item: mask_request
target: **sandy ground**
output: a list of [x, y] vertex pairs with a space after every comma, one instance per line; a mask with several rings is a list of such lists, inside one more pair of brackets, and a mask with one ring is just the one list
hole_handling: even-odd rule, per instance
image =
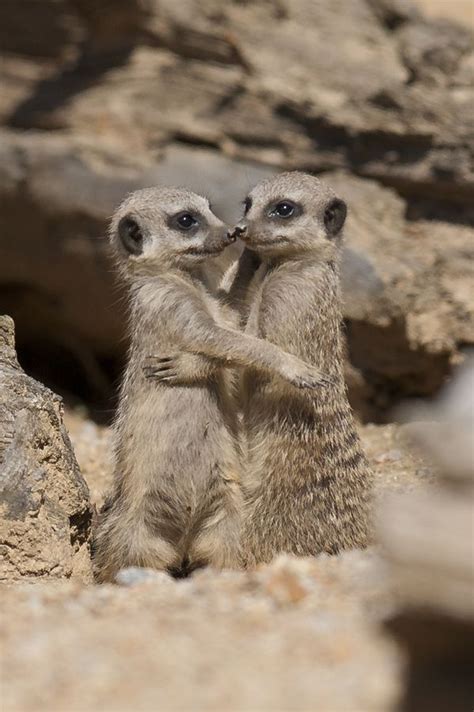
[[[382, 495], [387, 492], [409, 489], [433, 478], [432, 469], [409, 447], [409, 426], [402, 426], [395, 424], [386, 425], [364, 425], [359, 428], [363, 444], [374, 471], [377, 491]], [[70, 434], [80, 466], [90, 488], [92, 501], [99, 506], [102, 504], [104, 495], [112, 481], [111, 436], [110, 429], [96, 424], [82, 415], [80, 411], [68, 411], [66, 415], [66, 424]]]
[[136, 585], [88, 587], [70, 583], [19, 585], [1, 591], [3, 660], [3, 710], [56, 712], [208, 710], [237, 712], [302, 710], [380, 712], [391, 709], [398, 692], [402, 662], [395, 645], [378, 630], [378, 621], [393, 610], [384, 565], [374, 553], [349, 552], [342, 557], [293, 560], [286, 557], [254, 574], [202, 572], [189, 580], [176, 582], [159, 573]]
[[[119, 585], [93, 586], [70, 581], [17, 584], [0, 588], [2, 709], [6, 712], [110, 712], [215, 710], [221, 712], [284, 712], [294, 710], [329, 712], [381, 712], [394, 709], [403, 681], [403, 655], [384, 631], [383, 622], [397, 607], [388, 569], [377, 548], [362, 552], [347, 552], [337, 558], [323, 555], [313, 559], [296, 559], [285, 556], [255, 572], [199, 572], [190, 579], [176, 582], [163, 574], [126, 569]], [[434, 476], [430, 467], [407, 449], [405, 428], [394, 425], [361, 427], [361, 434], [376, 475], [377, 490], [380, 495], [419, 487]], [[99, 505], [111, 480], [110, 433], [77, 413], [68, 412], [66, 421], [94, 502]]]

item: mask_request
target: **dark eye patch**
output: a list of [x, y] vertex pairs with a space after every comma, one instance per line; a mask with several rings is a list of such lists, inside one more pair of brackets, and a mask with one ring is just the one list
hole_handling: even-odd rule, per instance
[[125, 216], [120, 221], [118, 225], [118, 235], [123, 246], [131, 254], [138, 255], [143, 252], [143, 234], [137, 221], [130, 216]]
[[244, 201], [244, 214], [246, 215], [249, 211], [252, 206], [252, 199], [249, 197], [247, 197]]
[[347, 207], [345, 201], [335, 198], [326, 206], [324, 214], [324, 222], [327, 232], [330, 237], [336, 236], [341, 230], [345, 222], [347, 213]]

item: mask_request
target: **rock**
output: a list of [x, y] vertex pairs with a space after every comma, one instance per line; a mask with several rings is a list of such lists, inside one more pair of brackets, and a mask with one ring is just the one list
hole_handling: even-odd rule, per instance
[[[387, 621], [388, 628], [407, 650], [409, 665], [407, 686], [402, 704], [403, 709], [409, 711], [428, 709], [440, 712], [448, 707], [459, 712], [470, 707], [472, 696], [471, 672], [474, 661], [474, 602], [472, 594], [474, 583], [472, 560], [472, 525], [474, 518], [474, 464], [472, 456], [472, 434], [474, 427], [474, 412], [472, 398], [474, 367], [471, 363], [447, 390], [432, 409], [432, 415], [438, 422], [420, 427], [417, 423], [411, 431], [437, 466], [440, 474], [436, 488], [421, 489], [411, 495], [387, 500], [379, 514], [379, 536], [388, 560], [401, 601], [400, 610]], [[426, 417], [426, 407], [420, 413]]]
[[396, 400], [404, 397], [425, 396], [438, 391], [453, 366], [462, 359], [461, 350], [474, 342], [474, 307], [470, 286], [474, 278], [472, 239], [470, 228], [429, 221], [408, 222], [405, 217], [407, 207], [405, 201], [394, 192], [375, 183], [340, 174], [327, 174], [326, 179], [349, 203], [349, 215], [345, 231], [347, 248], [343, 264], [342, 279], [345, 298], [344, 314], [351, 362], [363, 375], [372, 388], [367, 395], [375, 413], [386, 411], [394, 404], [393, 395], [396, 391]]
[[88, 542], [92, 515], [87, 486], [80, 473], [62, 418], [62, 405], [60, 399], [43, 386], [26, 375], [19, 366], [15, 355], [13, 321], [3, 315], [0, 319], [0, 581], [11, 581], [27, 577], [78, 578], [90, 581], [91, 569]]
[[370, 0], [370, 6], [375, 14], [387, 29], [392, 30], [408, 22], [413, 21], [418, 19], [420, 14], [418, 7], [412, 0]]
[[[171, 147], [158, 165], [148, 160], [127, 160], [113, 143], [51, 135], [46, 141], [42, 135], [5, 132], [0, 150], [0, 193], [2, 201], [0, 228], [4, 237], [0, 251], [0, 307], [13, 315], [17, 328], [18, 351], [25, 367], [63, 393], [74, 393], [84, 400], [109, 409], [125, 346], [124, 337], [126, 322], [125, 299], [116, 282], [105, 236], [110, 215], [126, 194], [132, 190], [157, 183], [184, 183], [207, 193], [228, 220], [236, 220], [241, 196], [253, 182], [268, 174], [267, 169], [232, 161], [212, 151], [187, 148]], [[191, 165], [194, 178], [187, 179]]]
[[[348, 551], [341, 555], [299, 559], [285, 555], [253, 572], [200, 570], [187, 579], [175, 580], [161, 573], [134, 568], [121, 571], [119, 585], [84, 586], [73, 581], [0, 588], [0, 605], [4, 614], [0, 631], [0, 666], [5, 678], [2, 701], [10, 712], [58, 711], [86, 706], [88, 710], [167, 709], [245, 710], [359, 710], [392, 712], [404, 688], [403, 657], [381, 622], [398, 610], [386, 564], [376, 548], [364, 551]], [[434, 475], [434, 470], [406, 445], [406, 425], [360, 426], [360, 434], [375, 475], [377, 493], [410, 492], [410, 501]], [[78, 409], [66, 412], [66, 423], [95, 505], [111, 484], [110, 429], [94, 424]], [[79, 662], [88, 671], [87, 686], [77, 671]], [[396, 452], [395, 459], [388, 460], [381, 455]], [[55, 661], [55, 676], [51, 679], [51, 660]]]
[[447, 20], [429, 20], [418, 17], [418, 20], [405, 26], [397, 32], [397, 36], [403, 61], [410, 72], [413, 80], [429, 80], [433, 82], [446, 82], [458, 69], [461, 59], [472, 50], [472, 36], [469, 30]]
[[[7, 77], [8, 124], [25, 128], [65, 128], [81, 133], [120, 137], [123, 149], [147, 155], [177, 141], [212, 146], [232, 155], [275, 165], [323, 170], [340, 167], [380, 180], [412, 197], [421, 195], [439, 201], [472, 202], [474, 179], [471, 165], [473, 147], [468, 110], [473, 91], [465, 81], [462, 93], [459, 89], [458, 72], [473, 48], [469, 31], [448, 21], [425, 20], [408, 0], [332, 0], [281, 0], [277, 3], [222, 3], [216, 0], [126, 2], [101, 4], [100, 13], [90, 0], [47, 1], [48, 12], [54, 16], [41, 40], [55, 57], [64, 55], [64, 45], [70, 55], [23, 90], [11, 88], [15, 64], [9, 63]], [[36, 20], [36, 2], [20, 7], [9, 1], [7, 13], [10, 41], [20, 52], [17, 68], [18, 84], [26, 82], [24, 57], [42, 53], [31, 45], [31, 35], [19, 38], [15, 28]], [[70, 33], [55, 36], [66, 22]]]
[[173, 584], [173, 579], [166, 573], [147, 568], [133, 567], [128, 567], [120, 570], [116, 575], [115, 580], [118, 585], [129, 587], [151, 582], [156, 585], [162, 585]]
[[[225, 710], [253, 710], [260, 712], [312, 710], [390, 712], [399, 697], [403, 663], [389, 636], [378, 631], [379, 620], [393, 605], [382, 560], [372, 552], [358, 552], [352, 557], [318, 557], [310, 568], [310, 562], [291, 563], [282, 561], [259, 572], [220, 572], [205, 570], [179, 582], [169, 578], [165, 586], [151, 579], [135, 586], [82, 586], [71, 582], [0, 589], [0, 601], [3, 617], [0, 633], [0, 663], [3, 676], [2, 701], [8, 712], [59, 712], [75, 709], [127, 711], [132, 710], [201, 710], [221, 712]], [[277, 574], [273, 567], [294, 570], [293, 576], [307, 580], [308, 594], [303, 598], [280, 605], [264, 583]]]
[[359, 433], [372, 470], [374, 474], [374, 488], [377, 499], [384, 500], [392, 494], [408, 493], [417, 492], [428, 484], [434, 482], [436, 475], [436, 469], [430, 462], [423, 458], [417, 450], [413, 448], [410, 432], [406, 432], [408, 427], [395, 424], [379, 425], [370, 424], [360, 427]]
[[395, 450], [391, 450], [387, 452], [381, 453], [376, 459], [377, 463], [390, 462], [398, 462], [402, 457], [402, 452], [396, 448]]
[[438, 18], [443, 17], [455, 20], [461, 24], [472, 25], [472, 5], [471, 0], [459, 0], [454, 4], [450, 3], [448, 4], [443, 0], [418, 0], [418, 3], [423, 11], [430, 17]]
[[27, 0], [20, 5], [14, 0], [5, 0], [0, 5], [0, 41], [3, 52], [13, 52], [37, 58], [47, 58], [64, 59], [68, 49], [80, 39], [81, 29], [70, 3], [64, 0], [43, 0], [40, 4], [34, 0]]
[[420, 405], [404, 409], [405, 417], [416, 418], [409, 426], [409, 433], [412, 441], [436, 463], [441, 478], [452, 486], [457, 481], [464, 491], [474, 485], [474, 472], [472, 435], [474, 427], [474, 360], [471, 354], [464, 366], [456, 372], [456, 376], [446, 390], [446, 387], [435, 403], [424, 407]]
[[[0, 136], [0, 228], [4, 237], [0, 251], [0, 308], [16, 318], [20, 362], [61, 393], [86, 401], [102, 412], [111, 409], [111, 398], [123, 360], [125, 311], [102, 240], [112, 208], [129, 190], [158, 182], [178, 182], [210, 193], [218, 210], [232, 222], [249, 184], [278, 169], [297, 168], [320, 172], [347, 193], [351, 211], [344, 275], [351, 362], [348, 368], [352, 401], [365, 419], [383, 419], [388, 409], [405, 397], [435, 394], [465, 345], [472, 343], [473, 322], [467, 259], [471, 252], [474, 186], [472, 130], [469, 119], [474, 98], [472, 36], [466, 28], [444, 20], [426, 19], [409, 0], [289, 0], [223, 3], [218, 0], [139, 0], [101, 3], [100, 12], [91, 0], [46, 0], [44, 21], [35, 2], [9, 3], [0, 9], [6, 43], [0, 69], [3, 91], [0, 100], [0, 114], [7, 127]], [[18, 34], [24, 25], [42, 30]]]
[[282, 605], [296, 603], [302, 600], [309, 595], [314, 584], [311, 580], [310, 574], [314, 572], [315, 567], [312, 559], [304, 559], [292, 558], [285, 555], [281, 555], [274, 560], [271, 569], [263, 569], [266, 574], [263, 579], [265, 590], [278, 605]]
[[[114, 280], [104, 237], [109, 216], [122, 197], [132, 189], [158, 183], [185, 184], [210, 196], [216, 211], [231, 223], [238, 219], [241, 198], [253, 183], [269, 174], [272, 170], [232, 160], [210, 149], [171, 145], [157, 162], [117, 155], [115, 144], [60, 136], [23, 135], [7, 131], [2, 147], [0, 193], [3, 197], [0, 224], [5, 238], [0, 249], [0, 266], [0, 306], [12, 313], [17, 323], [19, 352], [25, 367], [60, 390], [107, 408], [123, 354], [125, 323], [125, 303]], [[375, 419], [404, 396], [427, 396], [439, 388], [464, 344], [474, 343], [474, 311], [470, 294], [472, 269], [465, 255], [472, 252], [470, 229], [432, 221], [406, 222], [407, 203], [394, 192], [375, 183], [336, 172], [324, 176], [347, 200], [350, 208], [346, 232], [347, 248], [343, 265], [343, 285], [346, 298], [345, 315], [352, 371], [351, 400], [365, 418]], [[229, 255], [225, 253], [222, 266], [228, 265]]]

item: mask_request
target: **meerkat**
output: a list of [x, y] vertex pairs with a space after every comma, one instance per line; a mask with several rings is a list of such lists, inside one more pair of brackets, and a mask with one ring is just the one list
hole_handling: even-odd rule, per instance
[[[176, 576], [186, 575], [196, 568], [208, 564], [220, 568], [237, 566], [242, 505], [239, 475], [236, 408], [226, 381], [226, 367], [248, 366], [292, 383], [295, 389], [316, 387], [325, 381], [318, 369], [266, 342], [237, 331], [226, 320], [226, 313], [208, 287], [204, 262], [220, 252], [235, 239], [212, 212], [206, 199], [183, 189], [154, 188], [133, 192], [118, 208], [111, 221], [110, 240], [120, 272], [128, 283], [130, 299], [130, 348], [114, 426], [115, 448], [114, 488], [101, 515], [94, 543], [94, 562], [98, 581], [112, 580], [120, 568], [133, 565], [165, 570]], [[180, 385], [168, 388], [175, 380], [173, 363], [179, 363]]]
[[[362, 449], [347, 396], [343, 370], [342, 313], [339, 270], [343, 229], [347, 211], [346, 204], [314, 176], [298, 172], [289, 172], [263, 181], [252, 190], [245, 202], [245, 215], [236, 232], [261, 262], [253, 281], [252, 298], [245, 332], [265, 339], [324, 371], [332, 380], [332, 387], [308, 392], [290, 390], [267, 374], [245, 371], [241, 389], [244, 440], [243, 481], [245, 509], [241, 546], [248, 565], [269, 561], [280, 552], [309, 555], [321, 552], [336, 553], [342, 549], [366, 546], [370, 538], [370, 506], [371, 474]], [[245, 275], [249, 259], [242, 255], [242, 266]]]

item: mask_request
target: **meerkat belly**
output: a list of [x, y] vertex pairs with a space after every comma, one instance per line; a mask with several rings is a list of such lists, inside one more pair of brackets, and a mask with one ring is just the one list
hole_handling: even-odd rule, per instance
[[[287, 465], [291, 452], [299, 450], [295, 443], [308, 441], [308, 423], [312, 420], [314, 411], [314, 399], [310, 391], [298, 391], [280, 379], [253, 371], [247, 371], [242, 378], [243, 418], [247, 444], [246, 459], [249, 466], [246, 473], [246, 486], [251, 488], [261, 482], [261, 472], [275, 466]], [[265, 339], [309, 363], [317, 363], [313, 341], [317, 339], [314, 316], [302, 312], [301, 308], [293, 309], [292, 303], [300, 304], [299, 300], [294, 299], [288, 304], [282, 295], [290, 289], [287, 283], [281, 290], [277, 280], [269, 276], [263, 285], [255, 303], [256, 308], [251, 312], [246, 330], [259, 338]], [[305, 321], [305, 328], [301, 329], [301, 320]]]
[[120, 434], [121, 441], [127, 441], [126, 456], [121, 465], [128, 474], [128, 490], [133, 494], [134, 506], [138, 508], [148, 529], [176, 546], [186, 547], [202, 526], [215, 516], [225, 497], [228, 482], [236, 477], [232, 437], [224, 420], [217, 398], [205, 388], [167, 388], [159, 385], [149, 388], [147, 393], [127, 404], [128, 416]]
[[[306, 293], [303, 299], [290, 290], [297, 286], [289, 282], [283, 286], [275, 281], [263, 289], [257, 317], [254, 321], [255, 335], [273, 342], [281, 348], [318, 367], [335, 380], [332, 387], [298, 391], [277, 379], [249, 372], [244, 375], [244, 400], [243, 417], [246, 443], [244, 492], [246, 503], [243, 543], [248, 563], [268, 561], [278, 552], [285, 551], [301, 555], [365, 545], [367, 541], [367, 500], [368, 486], [367, 465], [363, 455], [345, 390], [342, 371], [342, 355], [337, 314], [325, 307], [326, 290], [311, 297]], [[292, 298], [285, 302], [282, 295], [292, 294]]]
[[312, 555], [323, 551], [334, 553], [343, 548], [366, 545], [368, 540], [367, 507], [369, 486], [367, 467], [355, 429], [350, 410], [341, 399], [338, 403], [324, 397], [320, 398], [300, 394], [284, 395], [276, 383], [254, 384], [244, 416], [244, 424], [247, 443], [245, 477], [243, 485], [246, 504], [242, 541], [248, 564], [269, 561], [280, 551], [300, 555]]

